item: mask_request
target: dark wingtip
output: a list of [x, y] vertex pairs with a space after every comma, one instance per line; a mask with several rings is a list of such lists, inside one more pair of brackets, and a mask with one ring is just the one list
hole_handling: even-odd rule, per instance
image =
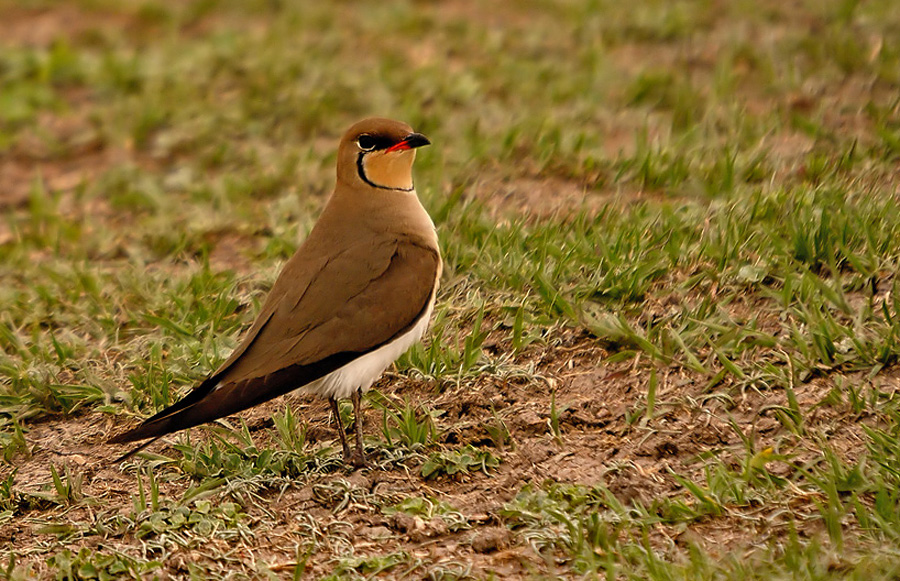
[[[122, 455], [112, 461], [113, 464], [117, 464], [127, 459], [141, 451], [158, 440], [160, 437], [155, 437], [141, 444]], [[133, 441], [125, 439], [126, 440], [119, 439], [127, 435], [131, 432], [126, 432], [107, 441], [107, 443], [123, 443]]]
[[133, 428], [112, 437], [105, 442], [108, 444], [118, 444], [129, 443], [151, 437], [157, 436], [162, 434], [147, 433], [150, 420], [145, 420], [145, 421]]
[[110, 438], [105, 442], [108, 444], [118, 444], [125, 443], [133, 441], [127, 438], [127, 437], [130, 432], [126, 432], [121, 434], [120, 434]]

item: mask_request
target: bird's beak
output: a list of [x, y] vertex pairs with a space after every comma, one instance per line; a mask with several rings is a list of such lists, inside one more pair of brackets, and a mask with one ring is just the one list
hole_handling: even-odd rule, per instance
[[429, 139], [420, 133], [412, 133], [408, 135], [401, 141], [388, 148], [387, 152], [408, 150], [428, 145], [431, 143]]

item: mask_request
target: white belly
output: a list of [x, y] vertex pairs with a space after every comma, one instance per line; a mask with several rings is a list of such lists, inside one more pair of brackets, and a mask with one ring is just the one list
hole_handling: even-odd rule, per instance
[[368, 390], [372, 385], [389, 366], [423, 336], [428, 326], [434, 305], [433, 300], [424, 315], [410, 330], [393, 341], [356, 359], [321, 378], [306, 385], [302, 389], [310, 393], [337, 399], [348, 398], [356, 389]]

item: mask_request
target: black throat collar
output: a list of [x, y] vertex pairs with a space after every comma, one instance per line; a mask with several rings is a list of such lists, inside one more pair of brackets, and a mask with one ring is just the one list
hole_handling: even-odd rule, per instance
[[375, 188], [392, 191], [397, 191], [410, 192], [415, 188], [412, 186], [408, 188], [394, 188], [377, 184], [368, 179], [365, 172], [364, 161], [364, 157], [368, 152], [360, 152], [357, 157], [357, 169], [359, 177], [367, 184]]

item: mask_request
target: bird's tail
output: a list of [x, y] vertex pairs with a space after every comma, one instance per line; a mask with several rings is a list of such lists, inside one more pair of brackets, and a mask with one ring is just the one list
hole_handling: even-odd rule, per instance
[[219, 383], [218, 376], [212, 376], [203, 382], [182, 399], [151, 417], [132, 429], [111, 438], [106, 442], [112, 444], [127, 443], [149, 438], [153, 439], [119, 458], [116, 462], [124, 459], [139, 451], [163, 435], [183, 429], [195, 426], [220, 416], [202, 408], [209, 406], [198, 406], [201, 402], [205, 401], [207, 396], [215, 390]]
[[[222, 372], [209, 377], [181, 400], [146, 420], [136, 427], [108, 440], [111, 444], [127, 443], [150, 438], [156, 439], [166, 434], [195, 426], [236, 413], [274, 398], [322, 377], [358, 357], [359, 353], [342, 352], [332, 355], [312, 364], [290, 366], [267, 375], [233, 382], [225, 380]], [[125, 454], [120, 460], [128, 457], [149, 445], [152, 441]]]

